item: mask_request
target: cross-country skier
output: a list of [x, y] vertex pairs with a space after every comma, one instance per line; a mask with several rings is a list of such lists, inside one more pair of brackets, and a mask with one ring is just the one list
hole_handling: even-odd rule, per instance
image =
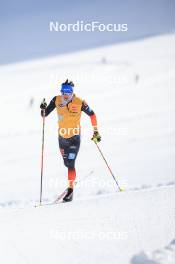
[[75, 161], [79, 150], [80, 144], [80, 127], [81, 111], [85, 112], [90, 117], [93, 128], [93, 135], [92, 139], [96, 142], [101, 142], [101, 137], [98, 131], [97, 126], [97, 121], [96, 116], [94, 112], [88, 105], [85, 101], [76, 96], [73, 92], [74, 86], [73, 82], [66, 80], [61, 86], [61, 95], [56, 96], [50, 101], [49, 105], [44, 101], [40, 104], [41, 112], [41, 116], [47, 116], [56, 108], [58, 116], [59, 134], [58, 141], [59, 139], [59, 147], [63, 158], [64, 164], [68, 169], [68, 181], [69, 185], [65, 196], [63, 199], [64, 202], [72, 201], [73, 197], [73, 192], [74, 184], [76, 176]]

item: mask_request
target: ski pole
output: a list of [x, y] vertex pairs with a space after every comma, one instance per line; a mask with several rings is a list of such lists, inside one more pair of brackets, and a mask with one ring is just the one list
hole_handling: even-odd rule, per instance
[[[44, 144], [45, 128], [45, 110], [43, 110], [43, 118], [42, 133], [42, 144], [41, 159], [41, 173], [40, 188], [40, 206], [42, 202], [42, 197], [43, 181], [43, 173], [44, 157]], [[44, 97], [43, 102], [45, 102], [45, 98]]]
[[123, 190], [119, 185], [110, 167], [108, 163], [101, 150], [98, 144], [96, 144], [98, 143], [94, 141], [94, 142], [98, 149], [105, 163], [113, 178], [120, 192], [124, 191]]

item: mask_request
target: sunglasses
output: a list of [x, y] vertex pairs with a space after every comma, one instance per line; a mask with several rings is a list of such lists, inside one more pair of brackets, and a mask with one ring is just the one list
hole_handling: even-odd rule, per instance
[[72, 93], [68, 93], [62, 92], [62, 95], [70, 96], [71, 94]]

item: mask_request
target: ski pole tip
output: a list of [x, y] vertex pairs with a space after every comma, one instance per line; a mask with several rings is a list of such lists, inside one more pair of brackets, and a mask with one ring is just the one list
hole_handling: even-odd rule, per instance
[[120, 192], [124, 192], [125, 191], [124, 188], [120, 188]]

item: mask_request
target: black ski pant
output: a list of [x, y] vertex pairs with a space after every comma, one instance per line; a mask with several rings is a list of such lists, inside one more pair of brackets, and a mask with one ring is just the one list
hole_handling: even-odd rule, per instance
[[65, 166], [70, 169], [74, 169], [75, 167], [75, 161], [79, 150], [80, 144], [80, 135], [76, 135], [70, 138], [64, 138], [60, 136], [59, 137], [59, 145], [60, 151], [62, 155], [64, 163]]

